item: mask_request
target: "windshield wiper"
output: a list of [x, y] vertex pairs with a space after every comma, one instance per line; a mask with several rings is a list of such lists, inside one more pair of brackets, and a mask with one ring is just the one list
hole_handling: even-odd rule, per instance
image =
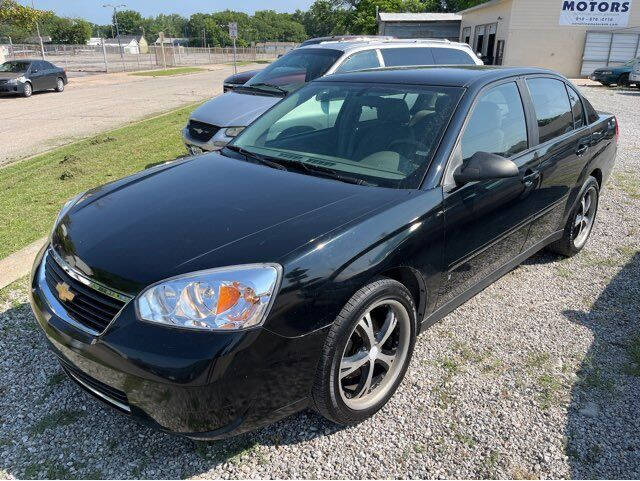
[[252, 158], [267, 166], [281, 170], [288, 170], [285, 166], [277, 162], [275, 162], [265, 157], [235, 145], [226, 145], [225, 147], [230, 150], [237, 152], [243, 155], [247, 158]]
[[307, 173], [319, 175], [323, 177], [332, 178], [339, 181], [352, 184], [361, 185], [376, 185], [361, 179], [348, 176], [340, 173], [336, 170], [328, 167], [318, 166], [315, 165], [311, 166], [305, 162], [288, 159], [278, 158], [278, 162], [282, 162], [291, 167], [294, 167]]
[[288, 90], [287, 90], [279, 86], [267, 83], [261, 82], [255, 83], [241, 86], [244, 88], [255, 88], [261, 90], [266, 90], [275, 91], [285, 96], [289, 94]]

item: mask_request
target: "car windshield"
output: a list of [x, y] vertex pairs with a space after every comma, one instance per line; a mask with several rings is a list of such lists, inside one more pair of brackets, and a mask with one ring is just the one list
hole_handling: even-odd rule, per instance
[[26, 72], [29, 67], [30, 62], [18, 61], [8, 61], [0, 65], [0, 72], [8, 72], [17, 73]]
[[462, 93], [462, 89], [438, 86], [416, 86], [357, 84], [324, 81], [310, 84], [286, 98], [248, 127], [231, 143], [231, 148], [278, 163], [290, 170], [298, 170], [311, 175], [332, 176], [337, 179], [395, 188], [418, 188], [443, 133]]
[[273, 85], [281, 87], [292, 86], [296, 86], [310, 81], [325, 74], [330, 67], [342, 56], [343, 52], [337, 50], [325, 49], [305, 49], [294, 50], [272, 63], [245, 84], [247, 86], [256, 86]]

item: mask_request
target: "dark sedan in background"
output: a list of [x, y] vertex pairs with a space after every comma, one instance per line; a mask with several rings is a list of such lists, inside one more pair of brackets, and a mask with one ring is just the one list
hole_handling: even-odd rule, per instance
[[31, 281], [31, 302], [36, 318], [66, 372], [80, 386], [109, 405], [155, 427], [198, 439], [213, 439], [253, 429], [310, 406], [337, 423], [354, 424], [374, 414], [391, 398], [409, 366], [416, 335], [543, 247], [571, 257], [585, 246], [596, 218], [600, 189], [612, 171], [617, 148], [618, 126], [615, 117], [596, 112], [575, 86], [559, 75], [541, 69], [467, 67], [383, 69], [321, 77], [282, 99], [220, 151], [152, 168], [79, 195], [62, 207], [49, 241], [36, 258]]
[[239, 72], [228, 77], [224, 79], [223, 84], [223, 93], [231, 91], [238, 87], [243, 85], [261, 71], [261, 68], [256, 70], [250, 70]]
[[54, 90], [61, 93], [68, 81], [64, 69], [56, 66], [47, 61], [41, 60], [33, 60], [25, 59], [8, 61], [0, 65], [0, 94], [18, 94], [28, 98], [35, 92], [47, 90]]
[[634, 82], [630, 82], [630, 75], [636, 65], [640, 64], [640, 58], [636, 58], [628, 61], [621, 65], [601, 68], [596, 69], [589, 77], [590, 79], [601, 83], [606, 86], [616, 85], [619, 86], [627, 86]]

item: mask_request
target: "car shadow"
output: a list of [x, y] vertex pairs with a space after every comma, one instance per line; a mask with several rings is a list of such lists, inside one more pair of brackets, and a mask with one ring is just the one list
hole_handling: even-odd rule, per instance
[[[267, 427], [224, 440], [204, 442], [192, 440], [154, 430], [111, 408], [87, 394], [67, 377], [48, 348], [28, 303], [21, 302], [0, 313], [0, 394], [0, 472], [16, 478], [128, 478], [169, 479], [196, 476], [230, 463], [236, 465], [249, 456], [260, 456], [259, 446], [286, 446], [306, 442], [320, 436], [331, 436], [343, 429], [310, 410], [290, 416]], [[101, 462], [87, 462], [98, 455]], [[104, 471], [96, 470], [96, 465], [104, 466]]]
[[633, 257], [608, 284], [588, 311], [567, 311], [563, 313], [569, 320], [589, 329], [593, 337], [593, 341], [577, 372], [577, 379], [572, 388], [565, 432], [566, 450], [571, 470], [571, 478], [592, 479], [640, 479], [640, 281], [640, 252]]

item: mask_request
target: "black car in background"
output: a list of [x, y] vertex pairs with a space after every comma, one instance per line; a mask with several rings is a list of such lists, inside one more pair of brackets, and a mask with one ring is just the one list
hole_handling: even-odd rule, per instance
[[0, 94], [18, 94], [28, 98], [35, 92], [46, 90], [54, 90], [61, 93], [68, 81], [64, 69], [56, 66], [45, 60], [33, 60], [25, 59], [8, 61], [0, 65]]
[[243, 85], [261, 71], [261, 69], [254, 70], [250, 70], [239, 72], [228, 77], [224, 79], [223, 84], [223, 93], [231, 91], [238, 87]]
[[390, 399], [408, 369], [416, 335], [545, 246], [567, 257], [578, 253], [586, 244], [595, 220], [601, 188], [611, 174], [617, 149], [618, 125], [614, 116], [596, 112], [574, 85], [560, 75], [540, 69], [466, 66], [382, 69], [321, 77], [282, 99], [219, 151], [152, 168], [81, 194], [67, 202], [57, 218], [49, 241], [36, 258], [31, 280], [31, 305], [40, 326], [69, 377], [100, 400], [157, 428], [197, 439], [214, 439], [257, 428], [310, 406], [337, 423], [352, 424], [371, 416]]

